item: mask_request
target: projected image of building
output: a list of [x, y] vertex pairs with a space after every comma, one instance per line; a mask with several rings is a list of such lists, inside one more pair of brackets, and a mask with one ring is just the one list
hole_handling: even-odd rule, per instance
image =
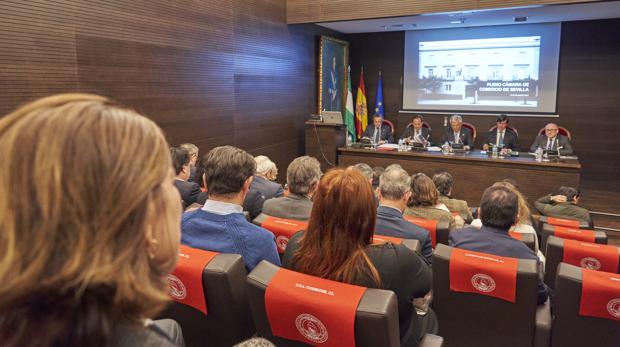
[[540, 36], [500, 38], [419, 42], [419, 69], [418, 74], [419, 82], [418, 97], [421, 104], [456, 105], [465, 103], [472, 104], [506, 106], [518, 105], [536, 107], [537, 103], [537, 88], [539, 76]]

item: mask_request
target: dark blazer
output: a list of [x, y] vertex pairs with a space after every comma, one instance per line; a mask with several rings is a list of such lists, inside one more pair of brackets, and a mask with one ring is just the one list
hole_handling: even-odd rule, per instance
[[[485, 226], [483, 225], [480, 230], [474, 227], [469, 227], [452, 231], [449, 237], [449, 245], [453, 247], [458, 248], [486, 253], [507, 257], [536, 260], [540, 270], [539, 260], [536, 254], [522, 242], [511, 237], [506, 230]], [[549, 294], [549, 290], [542, 280], [542, 276], [539, 276], [538, 287], [538, 305], [542, 304], [546, 301]]]
[[175, 185], [181, 195], [181, 199], [185, 202], [186, 206], [188, 206], [194, 203], [201, 192], [200, 186], [194, 182], [190, 182], [184, 181], [177, 179], [175, 179]]
[[[412, 126], [408, 126], [403, 133], [400, 138], [400, 139], [404, 139], [410, 137], [414, 138], [413, 137], [415, 133], [415, 128]], [[432, 136], [428, 128], [421, 127], [420, 132], [421, 130], [421, 136], [423, 139], [427, 139], [428, 143], [432, 143]]]
[[[393, 143], [394, 141], [393, 135], [391, 130], [389, 126], [381, 126], [380, 131], [380, 139], [389, 143]], [[366, 128], [362, 136], [370, 138], [372, 141], [375, 129], [375, 128], [374, 124], [369, 124]]]
[[[557, 141], [554, 140], [553, 145], [551, 149], [557, 149], [558, 145], [562, 147], [560, 151], [560, 155], [573, 155], [573, 150], [568, 137], [558, 134], [556, 137]], [[530, 152], [535, 152], [539, 146], [540, 147], [546, 150], [547, 142], [547, 135], [540, 135], [536, 137], [534, 142], [530, 148]]]
[[[474, 142], [472, 134], [470, 129], [463, 127], [460, 130], [460, 138], [459, 143], [463, 143], [473, 149]], [[451, 127], [446, 127], [444, 132], [444, 136], [441, 144], [448, 142], [449, 143], [454, 143], [455, 141], [454, 136], [454, 132]]]
[[422, 255], [429, 265], [432, 261], [432, 243], [430, 235], [428, 231], [418, 226], [403, 219], [403, 214], [399, 211], [397, 209], [385, 206], [379, 206], [377, 210], [377, 215], [375, 229], [375, 234], [408, 239], [415, 239], [420, 242]]
[[[506, 128], [504, 135], [503, 141], [504, 147], [510, 149], [514, 151], [520, 151], [520, 146], [518, 136], [515, 132], [508, 128]], [[495, 144], [497, 140], [497, 129], [488, 132], [485, 144]]]
[[289, 193], [288, 196], [270, 199], [265, 201], [262, 208], [262, 212], [270, 216], [289, 219], [300, 220], [309, 220], [313, 204], [311, 200], [306, 196], [298, 195], [293, 193]]
[[257, 191], [261, 194], [264, 200], [283, 196], [284, 192], [282, 186], [279, 184], [268, 180], [260, 176], [255, 175], [253, 179], [252, 183], [249, 190]]

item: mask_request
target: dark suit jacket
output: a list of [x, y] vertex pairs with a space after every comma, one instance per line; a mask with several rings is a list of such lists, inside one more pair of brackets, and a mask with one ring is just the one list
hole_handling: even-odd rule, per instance
[[429, 265], [432, 261], [432, 243], [430, 235], [428, 231], [418, 226], [403, 219], [403, 214], [397, 210], [393, 208], [385, 206], [379, 206], [377, 210], [377, 215], [375, 229], [375, 234], [408, 239], [415, 239], [419, 241], [421, 246], [421, 254]]
[[190, 182], [184, 181], [177, 179], [175, 179], [175, 185], [181, 195], [181, 199], [185, 202], [186, 206], [188, 206], [194, 203], [201, 192], [200, 186], [194, 182]]
[[257, 191], [262, 195], [265, 200], [269, 199], [283, 196], [284, 192], [282, 186], [279, 184], [268, 180], [260, 176], [255, 175], [252, 182], [251, 187], [250, 185], [250, 190]]
[[[514, 151], [520, 151], [520, 146], [517, 134], [512, 130], [507, 128], [505, 131], [503, 140], [504, 148], [508, 148]], [[497, 129], [492, 131], [488, 132], [485, 144], [495, 144], [497, 140]]]
[[[392, 132], [389, 126], [381, 126], [380, 131], [380, 140], [386, 141], [389, 143], [393, 143], [394, 141]], [[374, 134], [375, 128], [374, 124], [371, 124], [366, 127], [366, 129], [363, 134], [363, 137], [367, 137], [373, 140], [373, 136]]]
[[[557, 140], [557, 145], [564, 147], [560, 151], [560, 155], [573, 155], [573, 150], [568, 137], [559, 134], [556, 136]], [[546, 150], [547, 142], [547, 135], [540, 135], [536, 137], [534, 142], [530, 148], [530, 152], [535, 152], [539, 146], [540, 147]], [[557, 149], [556, 142], [555, 140], [551, 149]]]
[[[474, 227], [469, 227], [456, 230], [450, 233], [449, 240], [449, 245], [453, 247], [458, 248], [492, 254], [499, 256], [509, 257], [521, 259], [527, 259], [536, 260], [538, 265], [539, 260], [536, 254], [522, 242], [511, 237], [506, 230], [489, 227], [483, 225], [480, 230]], [[542, 281], [541, 275], [538, 282], [538, 305], [543, 304], [546, 300], [549, 294], [549, 289]]]
[[289, 219], [300, 220], [309, 220], [313, 204], [312, 202], [308, 197], [291, 193], [289, 193], [286, 197], [282, 197], [266, 200], [262, 208], [262, 212], [270, 216]]
[[[462, 127], [460, 131], [460, 138], [459, 143], [463, 143], [473, 149], [474, 142], [472, 134], [470, 129]], [[444, 132], [444, 136], [441, 144], [448, 142], [449, 143], [454, 143], [455, 141], [454, 136], [454, 132], [451, 127], [446, 127]]]
[[[413, 126], [408, 126], [403, 133], [400, 138], [400, 139], [404, 139], [408, 137], [412, 137], [412, 140], [415, 133], [415, 130]], [[421, 128], [421, 136], [423, 139], [427, 139], [428, 143], [432, 143], [432, 136], [428, 128]]]

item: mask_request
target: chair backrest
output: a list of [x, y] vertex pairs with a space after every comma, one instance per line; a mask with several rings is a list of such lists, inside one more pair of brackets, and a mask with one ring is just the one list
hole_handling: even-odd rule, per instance
[[[620, 321], [580, 315], [580, 306], [582, 295], [583, 279], [582, 275], [583, 269], [561, 262], [558, 267], [554, 297], [554, 318], [551, 341], [551, 347], [581, 346], [616, 347], [620, 344]], [[615, 306], [607, 304], [610, 309], [619, 314], [620, 303], [616, 302]]]
[[580, 220], [563, 217], [541, 216], [538, 218], [540, 223], [544, 223], [552, 225], [583, 229], [591, 227], [586, 221], [580, 221]]
[[[202, 283], [203, 293], [197, 294], [204, 296], [208, 309], [207, 315], [195, 308], [173, 300], [159, 318], [171, 318], [178, 322], [182, 329], [186, 346], [205, 346], [205, 341], [209, 341], [209, 346], [230, 346], [249, 338], [256, 332], [251, 317], [245, 289], [246, 269], [242, 257], [235, 254], [216, 254], [202, 270]], [[188, 285], [187, 280], [183, 278], [178, 278], [181, 282], [181, 288], [189, 291], [192, 287]], [[174, 272], [180, 277], [177, 271], [178, 267]], [[190, 293], [180, 293], [185, 296]], [[183, 266], [180, 261], [179, 266]]]
[[[538, 272], [535, 260], [517, 260], [515, 303], [493, 297], [474, 293], [451, 291], [450, 274], [451, 256], [455, 249], [451, 247], [439, 244], [433, 255], [433, 291], [434, 295], [433, 308], [438, 316], [439, 333], [445, 340], [446, 346], [475, 346], [479, 347], [492, 346], [512, 347], [531, 346], [534, 338], [537, 303], [537, 292]], [[471, 280], [473, 285], [475, 281], [474, 275]], [[495, 288], [494, 281], [493, 283], [491, 291]], [[497, 256], [488, 255], [493, 258]]]
[[425, 230], [429, 231], [431, 238], [433, 249], [437, 243], [448, 244], [449, 234], [450, 233], [449, 222], [443, 221], [439, 221], [421, 218], [418, 217], [404, 216], [405, 220], [425, 229]]
[[462, 124], [462, 128], [463, 127], [470, 129], [472, 133], [472, 135], [474, 142], [475, 142], [477, 135], [477, 131], [475, 126], [471, 123], [467, 122], [463, 122]]
[[296, 220], [275, 217], [260, 213], [252, 222], [257, 225], [260, 226], [273, 233], [275, 237], [276, 246], [279, 253], [283, 254], [290, 238], [297, 232], [301, 230], [306, 230], [309, 222]]
[[533, 252], [537, 252], [536, 251], [535, 247], [537, 235], [530, 233], [521, 233], [510, 231], [509, 234], [512, 237], [521, 241], [527, 245]]
[[[615, 246], [601, 245], [593, 244], [580, 241], [568, 240], [550, 235], [547, 240], [545, 270], [544, 281], [552, 290], [555, 286], [557, 266], [562, 262], [581, 267], [610, 272], [617, 272], [620, 267], [620, 248]], [[569, 254], [565, 254], [565, 243], [570, 241], [587, 245], [578, 248], [576, 253], [575, 249]], [[610, 250], [613, 254], [614, 248], [616, 256], [614, 261], [615, 271], [611, 271], [609, 267], [609, 259], [607, 255]], [[569, 255], [574, 254], [574, 256]]]
[[390, 121], [386, 119], [383, 119], [382, 123], [385, 125], [389, 126], [391, 130], [391, 133], [394, 134], [395, 129], [394, 124]]
[[[354, 323], [355, 346], [400, 346], [398, 311], [396, 295], [391, 291], [367, 288], [364, 292], [357, 306]], [[261, 261], [247, 277], [247, 292], [252, 313], [259, 335], [269, 340], [278, 346], [307, 346], [304, 343], [274, 336], [267, 314], [265, 295], [267, 288], [274, 277], [282, 269], [266, 261]], [[315, 320], [315, 326], [324, 327], [322, 320], [327, 316], [336, 314], [330, 311], [334, 306], [325, 307], [325, 315], [312, 315]], [[298, 326], [297, 322], [302, 315], [298, 315], [296, 320], [290, 323], [291, 328]], [[332, 334], [336, 335], [342, 333], [338, 331], [326, 331], [327, 335]], [[326, 282], [325, 289], [329, 289], [329, 281], [312, 277]]]
[[[567, 128], [560, 126], [558, 126], [558, 133], [561, 135], [566, 136], [570, 139], [568, 140], [572, 140], [572, 137], [570, 132]], [[545, 127], [544, 127], [540, 129], [538, 133], [539, 136], [545, 134]]]
[[[507, 129], [508, 129], [512, 130], [518, 137], [518, 131], [514, 127], [507, 125]], [[492, 126], [489, 130], [489, 132], [490, 132], [494, 131], [497, 127], [497, 125]]]
[[407, 239], [389, 236], [380, 235], [375, 233], [373, 237], [373, 244], [379, 244], [389, 242], [396, 244], [400, 244], [406, 247], [416, 253], [420, 254], [421, 248], [420, 242], [416, 239]]
[[579, 229], [567, 227], [550, 225], [543, 222], [541, 230], [541, 249], [546, 250], [547, 239], [551, 235], [567, 239], [572, 239], [602, 244], [608, 244], [608, 238], [605, 232], [586, 229], [579, 228]]

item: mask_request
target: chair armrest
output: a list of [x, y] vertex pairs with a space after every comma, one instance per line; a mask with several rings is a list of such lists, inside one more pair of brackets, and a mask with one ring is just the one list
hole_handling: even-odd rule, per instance
[[443, 337], [431, 334], [425, 334], [422, 339], [418, 347], [442, 347], [444, 346], [444, 342]]
[[548, 299], [544, 304], [537, 307], [536, 313], [535, 330], [534, 343], [534, 347], [550, 347], [550, 339], [552, 322], [550, 302], [550, 299]]

